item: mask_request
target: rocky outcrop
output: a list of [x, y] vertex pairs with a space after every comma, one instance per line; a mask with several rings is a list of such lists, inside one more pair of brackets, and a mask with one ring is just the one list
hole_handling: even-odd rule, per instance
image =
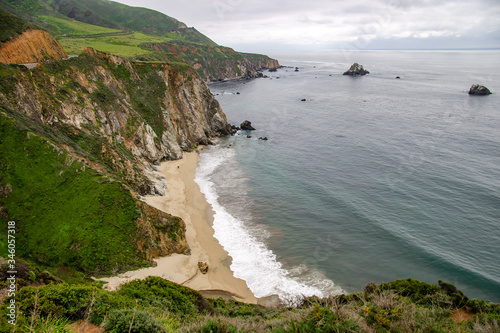
[[63, 59], [68, 57], [61, 45], [57, 42], [55, 38], [47, 32], [42, 30], [28, 30], [11, 40], [4, 43], [0, 46], [0, 62], [8, 64], [41, 62], [49, 60], [53, 61]]
[[477, 84], [473, 84], [470, 89], [468, 93], [470, 95], [487, 95], [492, 94], [490, 90], [484, 86]]
[[246, 120], [242, 123], [241, 122], [240, 128], [243, 130], [254, 130], [256, 129], [252, 126], [250, 121]]
[[349, 69], [349, 70], [343, 73], [343, 75], [356, 76], [362, 76], [370, 73], [369, 72], [369, 71], [364, 69], [363, 66], [357, 63], [354, 63]]
[[[162, 43], [145, 43], [141, 45], [147, 47], [157, 52], [167, 54], [163, 60], [171, 62], [183, 61], [191, 65], [206, 82], [212, 82], [239, 79], [248, 79], [262, 77], [262, 70], [279, 68], [280, 65], [278, 61], [267, 56], [258, 54], [240, 53], [228, 47], [203, 45], [192, 46], [188, 45], [181, 45]], [[140, 56], [137, 60], [147, 60], [147, 58]]]
[[31, 72], [8, 66], [2, 73], [8, 77], [0, 90], [1, 106], [15, 113], [21, 113], [38, 123], [58, 131], [67, 139], [67, 147], [73, 149], [73, 153], [93, 164], [94, 169], [104, 172], [121, 173], [139, 194], [164, 194], [166, 184], [156, 177], [152, 165], [161, 161], [181, 158], [183, 151], [192, 150], [197, 144], [209, 144], [212, 137], [230, 134], [231, 130], [225, 115], [203, 80], [188, 65], [180, 65], [176, 68], [167, 64], [140, 64], [86, 48], [84, 55], [60, 62], [43, 64]]
[[142, 213], [136, 222], [138, 227], [139, 239], [137, 246], [140, 251], [145, 253], [147, 259], [151, 259], [172, 254], [172, 253], [189, 254], [190, 250], [185, 237], [186, 226], [182, 219], [163, 212], [139, 201], [139, 209]]

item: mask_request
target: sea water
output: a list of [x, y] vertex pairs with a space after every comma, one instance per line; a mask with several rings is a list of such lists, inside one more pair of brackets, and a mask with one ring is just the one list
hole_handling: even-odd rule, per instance
[[[381, 283], [409, 277], [434, 284], [441, 280], [453, 283], [469, 297], [500, 301], [500, 86], [500, 51], [360, 51], [356, 52], [316, 51], [272, 54], [284, 65], [292, 67], [264, 73], [270, 78], [212, 84], [211, 88], [232, 125], [249, 119], [257, 130], [222, 139], [201, 154], [196, 180], [215, 212], [214, 226], [215, 236], [232, 257], [231, 269], [237, 277], [244, 279], [257, 298], [277, 293], [284, 302], [293, 303], [305, 296], [320, 296], [359, 291], [369, 282]], [[342, 76], [354, 61], [362, 64], [371, 73], [363, 77]], [[494, 94], [487, 96], [468, 96], [468, 90], [475, 82], [487, 86]]]

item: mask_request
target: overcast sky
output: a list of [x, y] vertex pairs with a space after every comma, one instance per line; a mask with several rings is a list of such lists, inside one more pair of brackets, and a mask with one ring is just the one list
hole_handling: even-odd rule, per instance
[[274, 50], [332, 48], [365, 49], [438, 49], [461, 48], [500, 48], [500, 0], [342, 0], [179, 0], [118, 0], [125, 4], [155, 9], [194, 27], [219, 44], [232, 47], [240, 51], [259, 51]]

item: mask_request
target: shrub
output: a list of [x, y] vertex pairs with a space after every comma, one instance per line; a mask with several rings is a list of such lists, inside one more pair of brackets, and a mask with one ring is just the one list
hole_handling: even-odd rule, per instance
[[123, 309], [113, 310], [109, 313], [104, 325], [105, 330], [111, 333], [146, 333], [144, 332], [153, 333], [166, 332], [166, 330], [153, 318], [151, 314], [139, 310]]
[[224, 322], [219, 319], [211, 319], [203, 325], [200, 330], [200, 332], [205, 333], [237, 333], [238, 331], [236, 327], [229, 323]]
[[206, 300], [198, 292], [191, 289], [158, 277], [149, 277], [143, 280], [135, 280], [121, 286], [119, 290], [120, 294], [130, 299], [136, 299], [138, 303], [146, 307], [152, 306], [164, 309], [168, 309], [168, 311], [183, 315], [189, 315], [207, 311], [212, 312], [213, 310]]

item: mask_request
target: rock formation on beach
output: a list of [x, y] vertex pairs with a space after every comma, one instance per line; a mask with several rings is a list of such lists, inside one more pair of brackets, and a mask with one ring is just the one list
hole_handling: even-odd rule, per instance
[[470, 95], [487, 95], [492, 94], [490, 90], [484, 86], [477, 84], [473, 84], [470, 89], [468, 93]]
[[368, 74], [369, 74], [369, 71], [364, 69], [363, 66], [357, 63], [354, 63], [349, 69], [349, 70], [343, 73], [343, 75], [358, 76], [358, 75], [361, 76]]

